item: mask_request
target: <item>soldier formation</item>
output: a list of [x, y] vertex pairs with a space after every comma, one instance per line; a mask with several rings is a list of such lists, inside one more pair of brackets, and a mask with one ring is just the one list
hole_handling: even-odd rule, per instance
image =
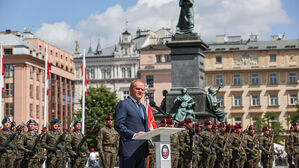
[[[254, 168], [258, 167], [259, 161], [264, 168], [272, 167], [274, 156], [273, 135], [270, 135], [270, 131], [268, 127], [263, 127], [262, 131], [263, 135], [256, 135], [254, 126], [250, 125], [244, 132], [240, 123], [233, 126], [222, 122], [218, 125], [211, 122], [211, 120], [206, 120], [203, 124], [200, 122], [193, 123], [191, 118], [188, 118], [183, 121], [178, 123], [177, 127], [186, 129], [171, 136], [171, 168], [207, 167], [226, 168], [241, 168], [245, 167]], [[38, 134], [38, 123], [31, 119], [25, 124], [21, 124], [17, 126], [15, 122], [11, 122], [9, 118], [5, 117], [2, 121], [3, 129], [0, 130], [0, 168], [40, 168], [44, 162], [49, 167], [61, 168], [66, 166], [74, 168], [83, 168], [88, 160], [89, 152], [85, 136], [81, 133], [81, 121], [77, 120], [72, 123], [73, 130], [61, 131], [60, 122], [57, 118], [50, 121], [50, 130], [44, 129]], [[106, 126], [100, 129], [97, 138], [97, 146], [103, 168], [109, 168], [114, 167], [117, 161], [117, 156], [119, 141], [119, 134], [113, 129], [113, 117], [109, 115], [105, 118]], [[286, 136], [285, 148], [288, 155], [289, 167], [299, 167], [299, 124], [296, 123], [292, 125], [290, 134]], [[155, 162], [155, 153], [154, 146], [149, 140], [149, 157], [145, 167], [154, 168]], [[160, 127], [174, 127], [174, 119], [162, 118]], [[27, 127], [26, 131], [23, 130]]]

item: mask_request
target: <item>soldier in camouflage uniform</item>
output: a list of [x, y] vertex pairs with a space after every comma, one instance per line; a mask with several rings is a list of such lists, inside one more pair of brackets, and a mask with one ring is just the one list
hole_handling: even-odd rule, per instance
[[28, 131], [22, 136], [22, 140], [18, 143], [18, 149], [25, 153], [24, 158], [22, 163], [22, 167], [27, 168], [39, 168], [40, 166], [40, 152], [38, 151], [42, 150], [40, 146], [40, 141], [36, 146], [35, 152], [34, 150], [31, 150], [39, 135], [38, 134], [36, 130], [37, 124], [35, 120], [30, 119], [27, 123], [27, 125]]
[[63, 138], [62, 142], [60, 142], [55, 148], [55, 144], [59, 138], [63, 133], [60, 130], [59, 132], [60, 121], [56, 118], [57, 119], [52, 119], [50, 122], [51, 126], [51, 130], [47, 131], [43, 137], [42, 136], [41, 145], [43, 149], [44, 147], [47, 151], [47, 161], [46, 159], [47, 168], [61, 168], [65, 166], [64, 161], [64, 157], [65, 149], [64, 144], [65, 146], [65, 139]]
[[78, 153], [76, 153], [77, 148], [84, 136], [81, 132], [81, 122], [80, 120], [76, 120], [75, 122], [74, 120], [74, 129], [69, 134], [66, 138], [66, 144], [65, 149], [66, 147], [66, 152], [70, 155], [71, 159], [71, 167], [74, 168], [79, 168], [84, 167], [87, 161], [89, 154], [88, 146], [87, 145], [86, 140], [83, 144], [78, 151]]
[[161, 119], [160, 126], [158, 127], [167, 127], [167, 117], [166, 119], [165, 117]]
[[271, 144], [272, 138], [269, 134], [269, 130], [267, 126], [266, 125], [263, 129], [263, 131], [264, 135], [259, 138], [259, 146], [262, 153], [261, 161], [263, 168], [271, 168], [273, 164], [274, 153], [273, 142]]
[[241, 166], [241, 158], [243, 150], [242, 143], [244, 134], [243, 133], [241, 137], [241, 132], [242, 127], [239, 123], [234, 126], [234, 133], [232, 135], [232, 141], [231, 145], [232, 151], [232, 158], [230, 163], [232, 168], [240, 168]]
[[190, 131], [192, 131], [193, 127], [192, 118], [188, 118], [184, 120], [186, 121], [185, 122], [186, 128], [184, 131], [182, 131], [180, 136], [179, 137], [180, 144], [183, 149], [182, 153], [183, 157], [183, 167], [190, 167], [192, 155], [192, 148], [193, 144], [192, 143], [193, 139], [190, 139], [194, 136], [192, 135], [190, 135]]
[[[19, 149], [19, 145], [17, 145], [21, 142], [22, 142], [23, 135], [24, 131], [22, 129], [19, 134], [17, 134], [16, 138], [17, 142], [16, 157], [15, 161], [14, 162], [14, 167], [17, 168], [21, 168], [21, 166], [24, 156], [24, 151], [23, 151]], [[19, 129], [21, 128], [17, 128], [15, 129]], [[20, 127], [20, 126], [21, 125], [17, 126]]]
[[[171, 155], [171, 167], [174, 168], [178, 168], [179, 160], [179, 154], [180, 156], [179, 148], [179, 144], [178, 133], [177, 133], [170, 135], [170, 139]], [[168, 119], [167, 122], [167, 126], [171, 128], [174, 128], [174, 120], [172, 119]]]
[[199, 121], [195, 123], [195, 133], [193, 139], [193, 149], [192, 166], [193, 168], [202, 167], [202, 137], [200, 135], [202, 123]]
[[13, 133], [11, 130], [11, 122], [9, 118], [7, 117], [5, 117], [2, 121], [3, 129], [0, 130], [0, 167], [3, 168], [13, 168], [14, 159], [14, 155], [13, 150], [17, 147], [11, 143], [10, 143], [5, 147], [2, 146]]
[[209, 147], [212, 142], [214, 138], [215, 134], [213, 134], [212, 129], [212, 124], [211, 120], [206, 120], [204, 124], [205, 125], [205, 129], [200, 135], [202, 139], [202, 144], [203, 154], [202, 161], [203, 159], [202, 166], [205, 167], [212, 167], [211, 165], [215, 164], [213, 163], [212, 162], [212, 154], [215, 153], [215, 148], [213, 147]]
[[295, 167], [298, 168], [299, 166], [299, 123], [296, 123], [296, 125], [294, 127], [293, 142], [291, 142], [294, 149], [294, 159]]
[[296, 124], [294, 125], [292, 124], [290, 128], [290, 132], [288, 136], [286, 137], [285, 142], [285, 150], [288, 155], [287, 154], [288, 160], [288, 164], [290, 168], [294, 168], [293, 159], [294, 150], [294, 146], [290, 144], [292, 143], [290, 142], [293, 142], [293, 135], [295, 135], [294, 130], [294, 126], [296, 126]]
[[252, 125], [251, 124], [248, 128], [247, 133], [244, 139], [245, 140], [245, 144], [247, 144], [246, 148], [245, 148], [247, 156], [247, 161], [245, 163], [245, 167], [248, 168], [258, 168], [259, 156], [259, 150], [258, 143], [259, 145], [259, 140], [255, 134], [254, 126]]
[[100, 129], [100, 130], [97, 137], [97, 145], [99, 152], [100, 157], [102, 161], [103, 165], [104, 168], [109, 168], [114, 167], [116, 162], [118, 149], [119, 147], [119, 135], [117, 131], [112, 127], [113, 121], [113, 117], [110, 115], [109, 115], [105, 117], [106, 126]]
[[[178, 144], [179, 151], [179, 155], [178, 166], [179, 168], [183, 167], [184, 163], [183, 164], [184, 159], [183, 161], [184, 154], [183, 156], [184, 149], [182, 145], [182, 143], [183, 143], [185, 142], [181, 141], [183, 139], [179, 138], [180, 137], [184, 136], [182, 135], [183, 131], [181, 131], [176, 134], [178, 134], [178, 142], [179, 146]], [[182, 121], [177, 124], [178, 129], [179, 128], [185, 128], [185, 120]]]
[[229, 141], [228, 136], [231, 134], [227, 134], [226, 131], [226, 123], [224, 122], [219, 123], [220, 131], [215, 142], [216, 152], [216, 158], [215, 167], [218, 168], [223, 168], [226, 166], [230, 167], [229, 166], [229, 150], [228, 146]]

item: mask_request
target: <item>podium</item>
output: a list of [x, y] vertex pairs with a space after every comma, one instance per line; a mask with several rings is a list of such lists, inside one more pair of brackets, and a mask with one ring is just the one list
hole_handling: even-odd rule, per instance
[[155, 149], [156, 167], [157, 168], [171, 168], [171, 156], [170, 139], [170, 135], [171, 135], [180, 131], [186, 130], [183, 128], [173, 128], [165, 127], [161, 127], [156, 129], [155, 129], [133, 138], [133, 139], [138, 140], [152, 140], [152, 142], [154, 142]]

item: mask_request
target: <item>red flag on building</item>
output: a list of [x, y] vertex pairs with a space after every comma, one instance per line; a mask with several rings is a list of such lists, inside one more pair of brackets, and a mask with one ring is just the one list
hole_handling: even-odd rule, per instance
[[46, 50], [46, 54], [44, 55], [46, 55], [45, 60], [46, 76], [45, 85], [46, 89], [45, 87], [47, 95], [49, 95], [49, 63], [48, 54]]
[[1, 70], [0, 68], [1, 71], [0, 73], [1, 75], [0, 79], [1, 77], [0, 81], [1, 79], [0, 87], [3, 95], [4, 85], [4, 70], [3, 55], [3, 47], [1, 42]]
[[83, 84], [84, 94], [85, 92], [85, 98], [87, 95], [87, 84], [86, 69], [86, 64], [85, 57], [85, 53], [84, 51], [82, 62], [82, 70]]
[[147, 122], [149, 129], [156, 129], [157, 127], [154, 117], [152, 113], [151, 107], [149, 103], [149, 99], [146, 95], [146, 106], [147, 118]]

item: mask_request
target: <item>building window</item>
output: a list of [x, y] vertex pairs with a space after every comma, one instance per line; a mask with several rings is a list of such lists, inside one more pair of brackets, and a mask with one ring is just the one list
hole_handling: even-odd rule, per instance
[[252, 106], [260, 106], [260, 96], [258, 95], [253, 95], [252, 98]]
[[171, 62], [171, 56], [170, 55], [166, 55], [165, 58], [165, 62]]
[[12, 55], [12, 49], [4, 49], [4, 55]]
[[40, 108], [39, 110], [39, 105], [36, 105], [36, 118], [39, 118], [39, 114]]
[[259, 84], [259, 74], [251, 74], [251, 83], [254, 84]]
[[224, 107], [224, 97], [222, 96], [217, 96], [216, 98], [218, 102], [219, 100], [220, 104], [219, 103], [220, 107]]
[[36, 80], [39, 81], [40, 74], [40, 70], [38, 68], [36, 71]]
[[14, 103], [5, 103], [5, 116], [14, 116]]
[[128, 55], [128, 49], [126, 48], [123, 50], [125, 51], [124, 55]]
[[30, 117], [33, 117], [33, 104], [30, 104]]
[[92, 69], [87, 69], [87, 73], [86, 71], [87, 74], [87, 77], [85, 78], [90, 79], [95, 79], [95, 71], [92, 67]]
[[123, 93], [123, 100], [127, 98], [130, 94], [128, 90], [124, 90]]
[[222, 57], [220, 56], [216, 56], [216, 63], [222, 63]]
[[241, 75], [239, 74], [234, 74], [233, 77], [234, 85], [241, 85]]
[[216, 82], [215, 80], [216, 85], [222, 85], [224, 81], [223, 80], [223, 75], [221, 74], [217, 74], [216, 77]]
[[34, 68], [31, 66], [30, 67], [30, 79], [33, 79]]
[[297, 73], [295, 72], [290, 72], [289, 75], [289, 83], [297, 83]]
[[290, 105], [296, 105], [297, 103], [297, 94], [290, 94]]
[[242, 118], [240, 117], [236, 117], [234, 118], [235, 124], [234, 122], [235, 125], [238, 124], [242, 123]]
[[240, 96], [234, 96], [234, 106], [242, 106], [242, 97]]
[[276, 54], [270, 54], [270, 62], [276, 62]]
[[14, 75], [14, 68], [13, 64], [4, 64], [5, 77], [13, 77]]
[[111, 73], [111, 69], [109, 69], [111, 68], [107, 69], [107, 78], [110, 79], [112, 78]]
[[33, 98], [33, 86], [34, 85], [30, 84], [29, 93], [30, 91], [30, 98]]
[[277, 73], [270, 73], [269, 76], [269, 83], [272, 84], [277, 84]]
[[127, 70], [127, 77], [130, 78], [131, 78], [132, 74], [131, 73], [131, 67], [128, 67]]
[[158, 63], [162, 62], [162, 58], [161, 55], [157, 55], [156, 58], [156, 62]]
[[122, 78], [125, 78], [126, 76], [126, 71], [125, 67], [123, 67], [121, 68]]
[[12, 83], [6, 83], [5, 86], [5, 96], [14, 96], [14, 84]]
[[271, 106], [275, 106], [278, 105], [278, 95], [276, 94], [274, 95], [270, 95], [270, 104]]
[[153, 87], [154, 83], [154, 76], [152, 75], [146, 75], [146, 83], [148, 86], [149, 87]]
[[39, 100], [39, 92], [40, 94], [39, 86], [36, 86], [36, 99]]

